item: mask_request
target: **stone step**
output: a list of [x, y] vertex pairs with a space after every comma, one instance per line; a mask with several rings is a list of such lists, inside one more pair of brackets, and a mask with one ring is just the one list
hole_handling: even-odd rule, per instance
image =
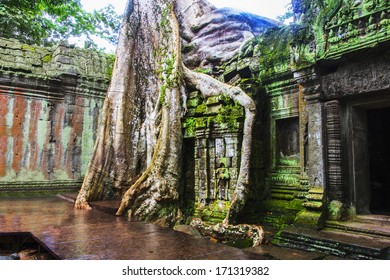
[[349, 232], [345, 232], [333, 229], [329, 229], [318, 231], [290, 226], [283, 230], [277, 240], [279, 245], [295, 249], [327, 253], [339, 257], [350, 259], [390, 259], [390, 238], [374, 236]]
[[359, 218], [352, 221], [341, 222], [335, 221], [328, 221], [324, 224], [327, 228], [340, 230], [350, 232], [352, 233], [365, 234], [373, 236], [381, 236], [390, 238], [390, 222], [385, 220], [367, 219]]
[[[297, 166], [283, 165], [279, 165], [273, 170], [270, 172], [289, 172], [294, 171], [292, 172], [299, 173], [301, 171], [301, 167]], [[273, 171], [276, 170], [278, 171]]]
[[295, 184], [279, 181], [269, 181], [272, 183], [272, 187], [277, 188], [291, 189], [295, 189], [300, 188], [300, 185], [299, 184]]
[[371, 214], [369, 215], [359, 215], [353, 220], [357, 221], [367, 223], [367, 222], [376, 223], [386, 222], [390, 224], [390, 215], [381, 215]]
[[272, 259], [279, 260], [319, 260], [326, 259], [327, 255], [323, 253], [311, 252], [306, 251], [302, 250], [293, 249], [270, 245], [262, 245], [258, 246], [242, 249], [248, 252], [259, 254], [263, 256], [267, 256]]
[[[284, 176], [285, 179], [289, 178], [293, 178], [300, 181], [301, 180], [301, 176], [300, 174], [292, 173], [271, 173], [269, 179], [270, 180], [276, 180], [283, 179]], [[283, 176], [281, 176], [282, 174]]]

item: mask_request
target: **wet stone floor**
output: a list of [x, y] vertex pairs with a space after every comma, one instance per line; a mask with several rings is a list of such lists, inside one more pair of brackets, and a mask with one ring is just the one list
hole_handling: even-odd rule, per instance
[[223, 244], [212, 242], [204, 238], [196, 238], [190, 235], [167, 228], [163, 228], [159, 226], [142, 222], [130, 222], [124, 217], [119, 217], [97, 210], [73, 210], [73, 204], [57, 197], [47, 197], [45, 198], [0, 198], [0, 233], [14, 233], [21, 232], [30, 233], [61, 259], [123, 260], [137, 259], [142, 260], [177, 260], [194, 259], [204, 260], [208, 259], [219, 260], [252, 259], [269, 259], [271, 257], [231, 247]]

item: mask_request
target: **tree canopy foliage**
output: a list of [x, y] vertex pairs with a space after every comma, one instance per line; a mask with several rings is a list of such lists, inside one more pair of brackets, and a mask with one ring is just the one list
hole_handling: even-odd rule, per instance
[[61, 40], [66, 40], [72, 36], [79, 37], [83, 35], [86, 37], [86, 46], [95, 45], [91, 37], [94, 35], [105, 39], [111, 43], [116, 44], [121, 21], [121, 17], [115, 13], [113, 6], [110, 5], [102, 9], [92, 12], [88, 12], [83, 9], [79, 0], [0, 0], [0, 36], [7, 38], [14, 38], [27, 44], [47, 45], [51, 45]]

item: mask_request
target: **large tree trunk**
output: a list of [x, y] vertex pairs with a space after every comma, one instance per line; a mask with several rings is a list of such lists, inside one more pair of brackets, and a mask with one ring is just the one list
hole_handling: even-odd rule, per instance
[[121, 205], [117, 212], [118, 216], [126, 212], [133, 218], [158, 223], [164, 225], [173, 225], [181, 216], [178, 205], [180, 168], [182, 142], [181, 123], [185, 102], [185, 85], [197, 88], [205, 97], [225, 93], [245, 108], [245, 119], [240, 172], [235, 195], [226, 222], [236, 222], [236, 218], [245, 203], [249, 180], [249, 164], [251, 149], [251, 136], [255, 112], [254, 102], [239, 87], [231, 87], [203, 74], [193, 72], [182, 64], [179, 27], [175, 14], [175, 0], [129, 0], [120, 37], [112, 80], [104, 105], [101, 124], [94, 150], [94, 154], [75, 205], [76, 208], [89, 208], [88, 201], [103, 199], [115, 195], [123, 195]]
[[118, 214], [128, 208], [130, 216], [145, 220], [159, 221], [163, 224], [172, 224], [177, 220], [178, 182], [182, 141], [180, 117], [182, 108], [180, 97], [182, 84], [180, 75], [181, 69], [179, 32], [173, 10], [172, 1], [164, 0], [145, 0], [141, 1], [128, 1], [124, 23], [121, 32], [111, 85], [104, 104], [101, 127], [98, 135], [93, 158], [88, 169], [83, 185], [76, 202], [76, 208], [88, 208], [88, 201], [106, 198], [112, 193], [121, 194], [121, 190], [127, 190]]

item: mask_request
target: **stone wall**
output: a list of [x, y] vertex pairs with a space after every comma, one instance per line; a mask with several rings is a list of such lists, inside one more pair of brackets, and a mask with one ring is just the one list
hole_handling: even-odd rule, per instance
[[81, 184], [92, 152], [102, 104], [108, 86], [112, 62], [111, 57], [91, 51], [79, 49], [60, 44], [52, 48], [25, 45], [13, 40], [0, 39], [0, 185], [1, 195], [5, 192], [19, 190], [33, 191], [78, 188]]
[[[258, 214], [258, 221], [270, 223], [275, 226], [283, 227], [287, 224], [306, 227], [320, 228], [325, 225], [324, 220], [353, 218], [353, 212], [366, 213], [361, 197], [367, 198], [367, 167], [359, 162], [366, 162], [361, 158], [357, 159], [357, 150], [362, 151], [368, 140], [359, 140], [357, 136], [358, 125], [363, 125], [368, 113], [386, 109], [388, 105], [388, 87], [389, 6], [388, 1], [354, 1], [328, 0], [325, 8], [314, 1], [294, 1], [303, 5], [296, 17], [295, 25], [271, 29], [257, 39], [247, 43], [236, 56], [220, 68], [223, 72], [221, 79], [227, 82], [239, 85], [250, 90], [258, 105], [258, 111], [269, 118], [259, 116], [256, 129], [264, 133], [254, 134], [254, 139], [263, 145], [263, 154], [254, 149], [253, 158], [263, 157], [266, 183], [255, 180], [253, 186], [257, 193], [259, 203], [253, 205]], [[360, 178], [351, 176], [358, 171], [363, 174]], [[265, 92], [266, 99], [256, 93]], [[254, 172], [261, 172], [260, 168]]]
[[185, 178], [183, 178], [184, 195], [186, 206], [190, 208], [187, 214], [192, 215], [210, 223], [216, 223], [221, 222], [225, 218], [235, 191], [239, 172], [240, 159], [242, 126], [244, 114], [243, 108], [222, 94], [218, 96], [211, 97], [205, 100], [201, 97], [199, 92], [195, 91], [189, 95], [187, 102], [187, 107], [188, 111], [183, 120], [184, 136], [185, 136], [184, 145], [185, 156], [183, 164]]

